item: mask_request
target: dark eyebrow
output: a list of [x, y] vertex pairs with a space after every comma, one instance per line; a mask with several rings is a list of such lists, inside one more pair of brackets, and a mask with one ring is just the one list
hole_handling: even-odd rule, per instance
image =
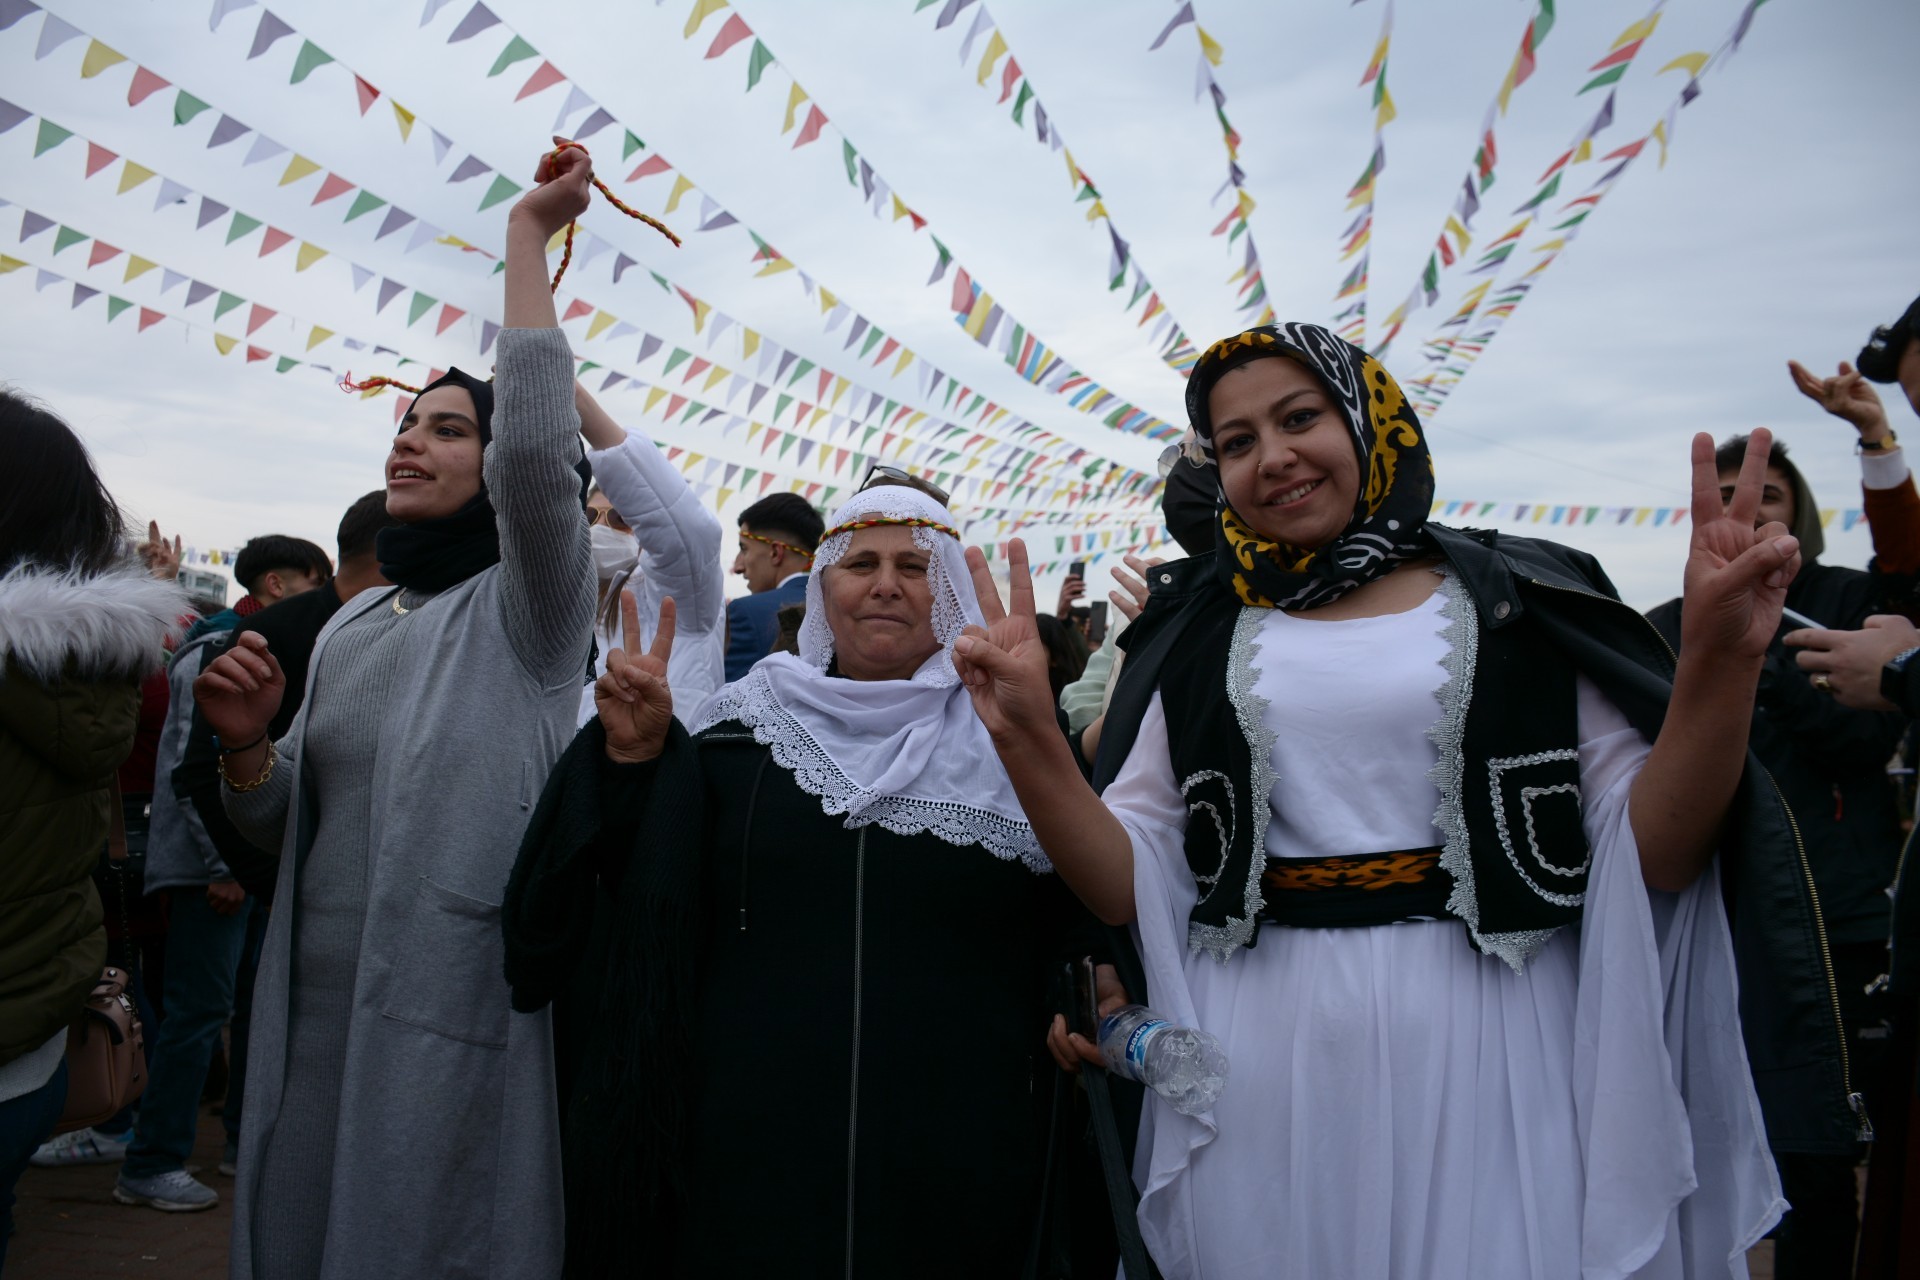
[[[478, 425], [473, 419], [457, 411], [438, 410], [426, 416], [429, 423], [451, 421], [478, 431]], [[410, 411], [402, 418], [403, 423], [420, 421], [418, 415]]]
[[[1292, 401], [1302, 396], [1314, 394], [1316, 388], [1302, 387], [1279, 398], [1268, 406], [1267, 412], [1270, 417], [1278, 417]], [[1252, 425], [1244, 418], [1237, 417], [1214, 425], [1213, 431], [1216, 435], [1225, 430], [1236, 427], [1244, 427]]]

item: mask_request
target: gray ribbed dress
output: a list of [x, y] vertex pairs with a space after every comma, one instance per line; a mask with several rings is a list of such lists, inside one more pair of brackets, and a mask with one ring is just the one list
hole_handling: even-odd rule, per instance
[[370, 590], [343, 609], [316, 644], [303, 711], [277, 747], [282, 758], [267, 786], [224, 800], [248, 838], [283, 855], [259, 980], [236, 1200], [231, 1275], [249, 1280], [322, 1280], [372, 1274], [395, 1277], [558, 1275], [562, 1234], [549, 1023], [544, 1016], [511, 1014], [497, 910], [525, 822], [548, 770], [571, 737], [587, 660], [595, 584], [574, 461], [579, 455], [569, 347], [559, 330], [506, 330], [500, 335], [496, 406], [484, 473], [501, 532], [501, 563], [436, 595]]

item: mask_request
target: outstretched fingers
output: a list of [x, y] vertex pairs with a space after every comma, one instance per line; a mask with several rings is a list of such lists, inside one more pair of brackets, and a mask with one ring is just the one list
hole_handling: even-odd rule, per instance
[[1711, 436], [1706, 433], [1696, 433], [1691, 442], [1691, 516], [1695, 530], [1703, 529], [1723, 516], [1724, 509], [1720, 494], [1718, 475], [1714, 460], [1714, 444]]
[[623, 588], [621, 592], [620, 608], [622, 629], [620, 646], [629, 660], [639, 657], [643, 651], [642, 647], [637, 598], [631, 589]]
[[1013, 616], [1034, 619], [1037, 614], [1027, 549], [1022, 538], [1013, 538], [1009, 544], [1010, 582], [1009, 612]]
[[665, 671], [673, 646], [676, 624], [676, 606], [672, 597], [664, 597], [661, 603], [656, 631], [649, 656], [660, 664], [660, 671]]
[[997, 585], [994, 581], [987, 565], [984, 551], [977, 547], [967, 547], [964, 553], [975, 593], [984, 617], [988, 625], [997, 622], [1006, 616]]
[[[1755, 428], [1750, 435], [1732, 499], [1726, 508], [1726, 517], [1739, 524], [1751, 527], [1759, 510], [1765, 483], [1765, 475], [1772, 443], [1771, 433], [1765, 428]], [[1716, 474], [1713, 485], [1718, 488], [1718, 478]]]

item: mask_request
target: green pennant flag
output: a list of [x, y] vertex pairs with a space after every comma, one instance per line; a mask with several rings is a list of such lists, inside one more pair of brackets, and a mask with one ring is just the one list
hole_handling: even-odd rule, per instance
[[1550, 181], [1532, 198], [1513, 212], [1517, 213], [1525, 212], [1536, 208], [1557, 193], [1560, 185], [1561, 173], [1556, 173]]
[[776, 407], [772, 415], [772, 420], [777, 422], [794, 400], [794, 396], [782, 392], [777, 398]]
[[357, 194], [344, 220], [350, 222], [363, 215], [387, 204], [385, 200], [362, 188]]
[[788, 387], [793, 386], [797, 380], [807, 372], [815, 367], [814, 362], [803, 358], [799, 362], [793, 374], [789, 379]]
[[286, 356], [279, 356], [276, 365], [276, 372], [283, 374], [300, 364], [299, 360]]
[[173, 117], [176, 126], [186, 124], [202, 112], [210, 109], [210, 104], [182, 90], [178, 93], [174, 104]]
[[708, 407], [703, 404], [698, 402], [692, 402], [688, 407], [679, 421], [683, 425], [687, 422], [696, 414], [703, 411]]
[[869, 330], [862, 348], [861, 358], [865, 358], [885, 335], [877, 326], [870, 326]]
[[516, 62], [536, 56], [538, 51], [519, 35], [515, 34], [502, 51], [488, 72], [488, 77], [496, 77]]
[[216, 322], [228, 312], [244, 304], [244, 298], [222, 291], [216, 305], [216, 309], [214, 318]]
[[1536, 50], [1553, 27], [1555, 20], [1554, 0], [1540, 0], [1540, 7], [1530, 27], [1532, 33], [1531, 48]]
[[680, 364], [691, 358], [690, 353], [682, 349], [675, 348], [668, 358], [662, 370], [662, 377], [670, 373]]
[[743, 471], [740, 482], [742, 489], [751, 482], [754, 476], [758, 474], [758, 470], [754, 468], [747, 468]]
[[235, 211], [227, 238], [226, 243], [231, 244], [263, 225], [262, 221], [240, 212]]
[[1012, 118], [1016, 124], [1024, 125], [1023, 113], [1026, 105], [1034, 96], [1030, 83], [1023, 77], [1021, 81], [1019, 91], [1012, 110]]
[[649, 274], [664, 291], [671, 292], [671, 287], [667, 279], [659, 273], [654, 271], [649, 270]]
[[1555, 226], [1552, 230], [1560, 230], [1577, 225], [1588, 217], [1591, 211], [1590, 207], [1562, 223]]
[[1627, 69], [1627, 64], [1623, 63], [1607, 70], [1586, 84], [1578, 91], [1577, 96], [1595, 88], [1615, 84], [1623, 77]]
[[629, 130], [625, 132], [623, 147], [623, 160], [630, 158], [635, 151], [644, 148], [645, 143]]
[[42, 117], [40, 123], [33, 156], [37, 157], [58, 146], [72, 136], [72, 131], [64, 128], [47, 119]]
[[766, 67], [772, 64], [775, 60], [769, 49], [756, 38], [749, 57], [747, 89], [750, 93], [757, 85]]
[[778, 455], [784, 458], [787, 453], [798, 437], [795, 433], [789, 432], [783, 436], [778, 451]]
[[858, 185], [858, 175], [856, 162], [857, 154], [850, 142], [843, 139], [843, 148], [845, 165], [850, 185]]
[[416, 322], [437, 303], [437, 299], [415, 290], [409, 309], [409, 326]]
[[54, 250], [55, 255], [74, 245], [85, 241], [90, 238], [87, 234], [61, 224], [56, 235]]
[[582, 360], [577, 370], [576, 376], [582, 376], [591, 370], [603, 367], [599, 362], [588, 360]]
[[985, 398], [984, 394], [976, 393], [972, 402], [967, 409], [963, 411], [963, 416], [970, 416], [985, 402]]
[[917, 0], [915, 11], [916, 13], [938, 2], [938, 0]]
[[1126, 308], [1130, 310], [1151, 288], [1150, 281], [1142, 274], [1138, 279], [1133, 293]]
[[877, 426], [869, 426], [865, 428], [860, 447], [864, 450], [870, 443], [873, 437], [881, 429]]
[[333, 57], [321, 49], [310, 40], [303, 40], [302, 46], [295, 60], [290, 83], [299, 84], [316, 68], [334, 61]]
[[496, 174], [492, 184], [478, 207], [478, 211], [483, 211], [519, 193], [523, 188], [502, 175]]
[[133, 303], [129, 300], [110, 295], [107, 307], [109, 324], [126, 310], [133, 306]]

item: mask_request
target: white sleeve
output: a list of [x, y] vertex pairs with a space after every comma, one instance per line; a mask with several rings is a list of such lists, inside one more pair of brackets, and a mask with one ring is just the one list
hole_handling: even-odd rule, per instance
[[717, 517], [703, 506], [682, 477], [647, 436], [630, 427], [622, 444], [589, 453], [590, 465], [609, 501], [632, 528], [641, 553], [637, 575], [644, 629], [650, 632], [661, 600], [671, 595], [677, 606], [676, 637], [717, 630], [725, 599], [720, 559], [722, 531]]
[[1896, 446], [1888, 450], [1862, 450], [1859, 455], [1863, 487], [1872, 490], [1885, 490], [1899, 487], [1908, 479], [1909, 467], [1900, 448]]

